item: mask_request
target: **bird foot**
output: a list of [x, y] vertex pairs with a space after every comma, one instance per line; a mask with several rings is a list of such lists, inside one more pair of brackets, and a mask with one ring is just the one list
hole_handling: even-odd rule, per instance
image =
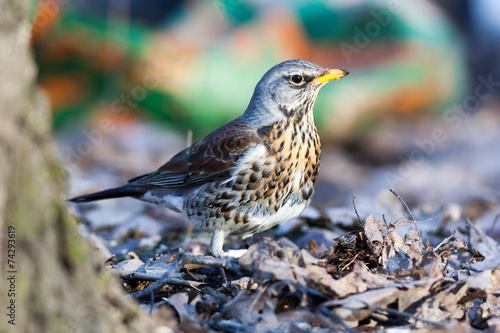
[[231, 249], [221, 254], [221, 258], [226, 259], [232, 258], [234, 259], [238, 259], [244, 255], [248, 250], [246, 249]]

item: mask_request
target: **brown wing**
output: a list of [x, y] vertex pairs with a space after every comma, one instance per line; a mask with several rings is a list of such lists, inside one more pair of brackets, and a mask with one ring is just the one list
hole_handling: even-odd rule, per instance
[[213, 132], [203, 139], [190, 147], [180, 152], [156, 171], [152, 173], [132, 179], [129, 182], [135, 185], [142, 185], [164, 187], [183, 187], [199, 185], [216, 180], [222, 180], [229, 177], [231, 168], [235, 166], [238, 160], [245, 155], [248, 150], [256, 146], [260, 141], [255, 131], [236, 119]]

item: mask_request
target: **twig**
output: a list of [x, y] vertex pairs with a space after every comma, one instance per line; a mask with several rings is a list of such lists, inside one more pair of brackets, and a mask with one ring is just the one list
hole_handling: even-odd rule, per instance
[[234, 272], [239, 273], [239, 267], [237, 264], [237, 260], [232, 258], [223, 258], [225, 259], [210, 257], [200, 256], [189, 254], [184, 252], [180, 252], [181, 257], [179, 260], [179, 254], [177, 258], [179, 262], [178, 266], [183, 266], [186, 264], [193, 264], [197, 265], [206, 266], [222, 267], [226, 269]]
[[142, 298], [155, 293], [162, 289], [165, 285], [170, 283], [173, 279], [172, 276], [178, 272], [180, 268], [187, 264], [195, 264], [205, 266], [210, 266], [221, 267], [239, 273], [239, 268], [236, 263], [236, 260], [232, 259], [224, 259], [207, 257], [197, 256], [180, 251], [172, 265], [156, 282], [144, 289], [130, 294], [130, 296], [137, 298]]
[[[131, 281], [149, 281], [154, 282], [162, 278], [156, 275], [144, 273], [127, 271], [118, 269], [113, 269], [114, 273], [119, 277], [124, 280]], [[166, 284], [176, 285], [178, 286], [196, 288], [205, 283], [195, 281], [191, 281], [175, 278], [170, 278]]]
[[340, 330], [336, 331], [338, 332], [357, 333], [361, 332], [345, 324], [343, 320], [339, 318], [333, 313], [324, 305], [319, 305], [319, 309], [322, 314], [326, 316], [333, 321], [333, 323], [339, 326]]
[[398, 198], [403, 205], [404, 205], [406, 209], [409, 213], [412, 218], [413, 222], [415, 223], [417, 222], [412, 212], [409, 208], [407, 204], [406, 203], [395, 190], [391, 189], [389, 189], [392, 194]]
[[443, 276], [446, 276], [446, 271], [447, 267], [449, 264], [451, 257], [452, 256], [449, 256], [446, 261], [444, 268], [443, 267], [442, 272]]
[[356, 198], [354, 195], [352, 198], [352, 204], [356, 215], [361, 226], [363, 225], [363, 224], [359, 215], [357, 209], [355, 202], [356, 202]]
[[473, 248], [471, 242], [471, 228], [473, 228], [477, 230], [473, 224], [469, 217], [467, 217], [465, 223], [466, 221], [467, 239], [467, 244], [470, 249], [472, 249]]
[[453, 235], [451, 235], [443, 240], [442, 242], [435, 247], [433, 251], [436, 251], [442, 246], [454, 237], [455, 233], [455, 229], [452, 234]]
[[373, 309], [380, 311], [384, 311], [390, 314], [398, 316], [407, 318], [411, 318], [424, 323], [427, 324], [436, 326], [441, 327], [447, 329], [451, 329], [453, 326], [447, 323], [439, 322], [432, 321], [420, 318], [407, 312], [401, 311], [394, 309], [381, 307], [361, 301], [362, 302], [367, 306]]
[[412, 219], [415, 226], [416, 231], [417, 230], [419, 238], [419, 240], [423, 245], [423, 241], [422, 236], [419, 229], [418, 228], [416, 219], [412, 212], [406, 203], [402, 198], [395, 190], [391, 189], [390, 188], [390, 192], [397, 197], [404, 206], [409, 213]]
[[233, 332], [255, 332], [255, 327], [253, 326], [245, 325], [240, 323], [233, 319], [231, 320], [210, 320], [206, 322], [209, 327], [213, 329], [218, 331]]
[[361, 253], [362, 252], [357, 252], [355, 256], [342, 268], [341, 269], [342, 272], [344, 270], [353, 263]]
[[436, 218], [440, 216], [445, 214], [445, 212], [442, 212], [438, 214], [427, 219], [420, 221], [416, 221], [415, 223], [419, 224], [427, 222]]
[[397, 228], [410, 223], [417, 224], [421, 224], [427, 222], [444, 214], [444, 212], [443, 212], [439, 214], [431, 217], [427, 219], [420, 221], [412, 221], [405, 219], [406, 215], [403, 215], [399, 220], [392, 224], [393, 223], [390, 224], [388, 228]]
[[180, 269], [180, 272], [184, 274], [184, 275], [188, 277], [188, 279], [196, 281], [200, 281], [200, 279], [195, 276], [185, 267], [184, 267]]
[[386, 232], [389, 232], [390, 230], [394, 230], [398, 228], [401, 225], [397, 224], [401, 222], [399, 221], [404, 221], [410, 223], [412, 223], [408, 221], [403, 219], [407, 216], [404, 213], [403, 216], [395, 222], [392, 222], [396, 219], [397, 215], [393, 215], [391, 219], [390, 223], [387, 223], [386, 218], [385, 220], [385, 215], [383, 215], [383, 218], [386, 225]]
[[153, 282], [158, 280], [160, 276], [144, 273], [142, 273], [124, 270], [118, 269], [119, 268], [114, 268], [113, 270], [114, 274], [115, 274], [122, 279], [130, 281], [151, 281]]

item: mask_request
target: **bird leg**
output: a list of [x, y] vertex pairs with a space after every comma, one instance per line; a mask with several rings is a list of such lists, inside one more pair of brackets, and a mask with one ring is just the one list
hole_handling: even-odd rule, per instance
[[[223, 245], [226, 234], [223, 230], [217, 230], [213, 232], [210, 245], [210, 250], [213, 256], [219, 258], [225, 257], [224, 256]], [[223, 267], [219, 267], [219, 273], [222, 280], [223, 287], [228, 285], [228, 281]]]
[[210, 244], [210, 250], [213, 256], [215, 257], [222, 258], [224, 255], [223, 247], [224, 241], [225, 236], [226, 238], [226, 233], [221, 230], [217, 230], [213, 232]]
[[[214, 257], [223, 259], [230, 258], [238, 258], [242, 256], [247, 250], [246, 249], [242, 250], [231, 250], [225, 253], [223, 249], [224, 240], [227, 235], [225, 231], [218, 230], [213, 232], [210, 245], [210, 251]], [[228, 281], [225, 272], [224, 267], [219, 267], [219, 273], [221, 277], [224, 286], [228, 286]]]
[[210, 251], [214, 257], [223, 258], [233, 258], [237, 259], [241, 257], [245, 253], [247, 252], [247, 248], [238, 250], [228, 250], [226, 253], [223, 249], [224, 240], [227, 235], [227, 233], [223, 231], [214, 231], [212, 235], [210, 246]]

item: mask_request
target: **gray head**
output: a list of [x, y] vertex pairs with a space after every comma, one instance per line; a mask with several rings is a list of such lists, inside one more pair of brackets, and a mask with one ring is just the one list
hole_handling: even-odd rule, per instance
[[321, 87], [331, 80], [337, 80], [350, 73], [346, 71], [337, 69], [329, 70], [303, 60], [289, 60], [275, 66], [265, 73], [257, 85], [249, 105], [245, 113], [241, 118], [247, 123], [253, 125], [260, 125], [269, 124], [275, 121], [282, 120], [298, 112], [312, 112], [313, 107], [318, 93]]

